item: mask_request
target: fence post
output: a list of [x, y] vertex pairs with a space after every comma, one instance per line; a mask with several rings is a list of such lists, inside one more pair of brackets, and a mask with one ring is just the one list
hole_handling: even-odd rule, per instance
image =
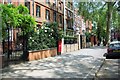
[[80, 34], [78, 34], [77, 37], [78, 46], [78, 50], [82, 49], [81, 48], [81, 43]]

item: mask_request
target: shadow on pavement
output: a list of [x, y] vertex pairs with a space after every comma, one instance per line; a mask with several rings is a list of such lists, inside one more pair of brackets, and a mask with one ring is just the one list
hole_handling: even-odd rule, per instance
[[[12, 65], [4, 69], [3, 68], [3, 72], [2, 76], [5, 78], [14, 78], [18, 77], [25, 78], [23, 77], [28, 78], [84, 78], [89, 72], [93, 67], [93, 66], [97, 66], [102, 61], [99, 59], [95, 60], [92, 56], [84, 55], [75, 55], [67, 54], [65, 55], [64, 55], [53, 57], [48, 58], [40, 60], [27, 62], [26, 63], [22, 63], [18, 65]], [[91, 73], [92, 76], [89, 77], [91, 78], [95, 75]]]
[[120, 71], [119, 73], [120, 69], [120, 66], [119, 68], [120, 64], [118, 61], [120, 60], [107, 59], [106, 60], [100, 71], [99, 71], [97, 75], [97, 79], [95, 80], [99, 79], [97, 80], [101, 79], [100, 80], [104, 79], [107, 80], [119, 80], [120, 78], [119, 79], [120, 75]]

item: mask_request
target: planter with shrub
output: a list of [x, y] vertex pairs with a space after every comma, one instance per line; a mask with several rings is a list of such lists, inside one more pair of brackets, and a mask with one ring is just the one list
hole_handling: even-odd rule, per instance
[[44, 23], [41, 28], [37, 28], [36, 32], [32, 33], [29, 38], [28, 40], [28, 44], [29, 54], [28, 60], [33, 60], [45, 58], [57, 55], [57, 49], [58, 41], [62, 36], [60, 31], [58, 31], [58, 27], [57, 23]]

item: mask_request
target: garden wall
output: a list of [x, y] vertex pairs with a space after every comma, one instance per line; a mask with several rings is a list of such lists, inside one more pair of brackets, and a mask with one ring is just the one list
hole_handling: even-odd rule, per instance
[[78, 50], [78, 43], [74, 43], [76, 44], [64, 44], [64, 54], [66, 52], [70, 52]]
[[33, 51], [29, 51], [28, 61], [29, 59], [29, 61], [41, 59], [49, 57], [52, 57], [57, 55], [57, 48], [54, 48], [50, 49], [41, 50]]

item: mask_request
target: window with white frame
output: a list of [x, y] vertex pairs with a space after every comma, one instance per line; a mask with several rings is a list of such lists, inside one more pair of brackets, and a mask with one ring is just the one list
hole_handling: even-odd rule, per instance
[[40, 17], [40, 6], [38, 5], [36, 5], [36, 17]]
[[50, 4], [50, 0], [46, 0], [46, 4]]
[[46, 19], [49, 20], [50, 20], [50, 11], [46, 9]]

